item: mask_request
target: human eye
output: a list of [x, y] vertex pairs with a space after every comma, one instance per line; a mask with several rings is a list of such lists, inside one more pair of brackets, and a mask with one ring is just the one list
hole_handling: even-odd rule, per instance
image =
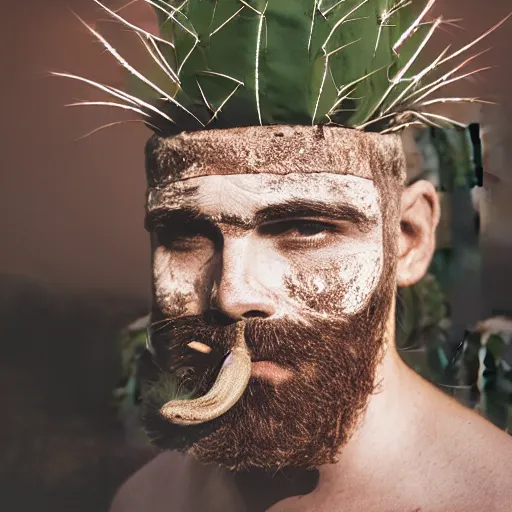
[[280, 244], [289, 248], [315, 248], [329, 242], [332, 235], [337, 231], [337, 227], [331, 224], [325, 222], [308, 219], [291, 219], [293, 220], [282, 221], [260, 226], [259, 231], [263, 236], [272, 237], [276, 237]]
[[211, 247], [213, 243], [212, 238], [200, 225], [188, 224], [184, 224], [178, 227], [169, 228], [164, 226], [155, 230], [158, 244], [173, 252], [182, 253], [188, 253]]

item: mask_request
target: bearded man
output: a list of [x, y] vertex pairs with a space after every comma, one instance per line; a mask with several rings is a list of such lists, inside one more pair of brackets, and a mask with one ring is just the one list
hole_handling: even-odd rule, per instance
[[[434, 187], [425, 180], [403, 188], [405, 163], [400, 139], [339, 128], [279, 126], [196, 132], [168, 138], [153, 137], [147, 147], [149, 184], [147, 222], [153, 245], [154, 305], [151, 338], [153, 357], [147, 357], [148, 386], [145, 422], [152, 439], [161, 447], [190, 453], [165, 452], [131, 478], [116, 496], [111, 512], [166, 511], [323, 510], [327, 511], [508, 510], [510, 503], [511, 441], [505, 433], [434, 388], [403, 363], [394, 346], [394, 307], [396, 287], [415, 284], [425, 273], [433, 253], [440, 207]], [[242, 332], [250, 357], [250, 381], [238, 400], [218, 417], [215, 411], [223, 398], [213, 397], [195, 411], [188, 411], [182, 399], [170, 404], [184, 406], [178, 411], [165, 413], [166, 374], [179, 375], [180, 384], [204, 396], [213, 385], [225, 356], [236, 349], [238, 331]], [[229, 387], [236, 388], [241, 376], [234, 371]], [[191, 414], [186, 425], [176, 419]]]
[[418, 69], [416, 59], [442, 21], [427, 19], [435, 0], [428, 0], [420, 12], [406, 0], [336, 1], [189, 0], [180, 5], [162, 1], [155, 4], [160, 16], [162, 38], [150, 34], [104, 6], [105, 11], [140, 35], [150, 55], [173, 87], [172, 94], [134, 69], [95, 29], [90, 29], [116, 59], [157, 95], [146, 99], [96, 83], [123, 103], [114, 105], [139, 112], [156, 132], [146, 146], [147, 196], [146, 226], [151, 235], [153, 262], [153, 309], [143, 370], [144, 424], [152, 442], [167, 450], [132, 477], [116, 495], [111, 512], [273, 511], [379, 512], [511, 510], [512, 441], [506, 434], [436, 389], [403, 364], [394, 345], [396, 288], [415, 283], [425, 274], [434, 250], [439, 206], [435, 188], [424, 180], [404, 189], [405, 161], [399, 130], [418, 121], [450, 127], [457, 122], [422, 108], [434, 102], [425, 99], [472, 59], [430, 82], [432, 71], [463, 54], [471, 45], [449, 54], [447, 49], [432, 63]]

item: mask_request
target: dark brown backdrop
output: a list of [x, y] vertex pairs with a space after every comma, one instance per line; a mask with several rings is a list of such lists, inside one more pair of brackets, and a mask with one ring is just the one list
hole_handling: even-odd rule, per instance
[[[6, 447], [0, 456], [0, 510], [104, 511], [117, 484], [140, 463], [142, 455], [127, 449], [109, 405], [109, 394], [118, 374], [117, 350], [113, 342], [117, 328], [145, 310], [149, 293], [149, 250], [142, 224], [144, 198], [143, 145], [149, 133], [139, 122], [120, 124], [79, 141], [75, 140], [98, 126], [135, 116], [98, 107], [65, 109], [63, 104], [82, 99], [96, 99], [101, 96], [85, 85], [49, 77], [49, 71], [68, 71], [121, 86], [124, 75], [72, 15], [71, 8], [87, 21], [106, 18], [90, 0], [28, 0], [24, 2], [3, 2], [0, 35], [0, 110], [2, 132], [0, 158], [0, 275], [0, 408], [7, 419], [0, 422], [0, 435]], [[512, 272], [508, 271], [512, 255], [512, 176], [508, 164], [512, 156], [509, 90], [512, 84], [510, 23], [487, 41], [495, 48], [482, 62], [499, 65], [473, 83], [461, 84], [452, 92], [462, 95], [497, 95], [501, 108], [487, 109], [483, 117], [490, 129], [485, 201], [482, 207], [484, 268], [482, 287], [471, 299], [471, 307], [488, 314], [494, 309], [512, 309]], [[464, 43], [484, 31], [512, 9], [506, 0], [438, 0], [447, 18], [465, 18], [465, 30], [449, 29]], [[144, 23], [152, 23], [145, 10], [134, 4], [127, 9]], [[102, 31], [120, 41], [128, 37], [103, 22]], [[480, 121], [478, 108], [456, 113], [468, 121]], [[452, 36], [446, 33], [438, 40], [437, 49]], [[118, 7], [129, 0], [104, 1]]]

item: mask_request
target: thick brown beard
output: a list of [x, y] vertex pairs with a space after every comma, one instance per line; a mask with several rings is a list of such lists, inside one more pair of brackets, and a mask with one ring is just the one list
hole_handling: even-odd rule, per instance
[[[235, 470], [255, 468], [277, 470], [283, 468], [311, 468], [336, 461], [336, 457], [355, 431], [375, 388], [375, 373], [383, 355], [383, 342], [396, 288], [396, 259], [401, 182], [398, 175], [390, 178], [384, 169], [374, 169], [374, 179], [379, 191], [379, 199], [383, 220], [383, 272], [365, 307], [359, 312], [346, 318], [314, 319], [306, 326], [283, 320], [251, 320], [247, 323], [246, 340], [254, 360], [269, 360], [296, 371], [296, 378], [275, 387], [268, 382], [252, 379], [242, 398], [226, 414], [208, 423], [186, 427], [169, 423], [160, 416], [159, 409], [172, 396], [163, 397], [158, 391], [158, 379], [178, 372], [184, 386], [203, 394], [212, 386], [224, 355], [231, 349], [234, 341], [234, 325], [222, 325], [208, 317], [189, 317], [168, 323], [165, 328], [154, 333], [152, 340], [157, 356], [153, 359], [147, 352], [142, 370], [143, 375], [147, 376], [149, 392], [143, 406], [143, 420], [147, 433], [156, 445], [165, 449], [187, 451], [204, 463], [213, 463]], [[185, 346], [192, 340], [202, 342], [215, 349], [208, 355], [194, 355]]]
[[[389, 273], [385, 272], [365, 309], [345, 319], [308, 319], [308, 325], [294, 323], [286, 320], [251, 320], [247, 322], [245, 335], [253, 360], [268, 360], [294, 372], [294, 377], [276, 386], [267, 381], [252, 378], [240, 401], [224, 415], [208, 423], [187, 427], [170, 424], [162, 419], [158, 411], [163, 402], [151, 399], [159, 394], [154, 392], [159, 385], [156, 381], [168, 372], [179, 375], [181, 385], [202, 395], [211, 387], [223, 357], [232, 348], [234, 325], [218, 325], [202, 317], [188, 317], [172, 321], [152, 335], [152, 342], [156, 353], [155, 364], [148, 356], [142, 370], [147, 383], [143, 411], [143, 418], [146, 430], [155, 444], [163, 448], [188, 452], [204, 463], [213, 463], [235, 470], [254, 468], [271, 469], [292, 468], [311, 468], [336, 461], [336, 456], [353, 434], [375, 387], [376, 369], [381, 360], [385, 327], [393, 294]], [[186, 345], [192, 340], [205, 343], [215, 349], [208, 355], [193, 353]]]

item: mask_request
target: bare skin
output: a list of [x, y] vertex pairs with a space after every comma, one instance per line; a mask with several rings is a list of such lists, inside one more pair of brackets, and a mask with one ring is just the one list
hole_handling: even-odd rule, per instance
[[227, 471], [202, 465], [187, 456], [171, 452], [163, 453], [132, 477], [117, 494], [110, 512], [166, 512], [225, 511], [312, 512], [317, 511], [348, 512], [364, 510], [370, 512], [447, 512], [471, 512], [478, 510], [506, 512], [510, 510], [512, 470], [512, 442], [507, 435], [479, 416], [439, 392], [400, 362], [397, 355], [389, 355], [385, 364], [387, 388], [373, 397], [362, 428], [343, 451], [338, 464], [319, 468], [320, 478], [316, 490], [304, 496], [291, 496], [268, 506], [276, 498], [270, 495], [274, 489], [254, 477], [252, 490], [243, 485]]
[[445, 396], [408, 369], [395, 354], [389, 355], [385, 364], [387, 388], [373, 397], [362, 428], [344, 450], [337, 465], [321, 467], [319, 482], [314, 491], [304, 496], [291, 496], [268, 506], [279, 494], [256, 474], [252, 481], [252, 487], [239, 481], [225, 469], [203, 466], [187, 456], [171, 452], [163, 453], [132, 477], [119, 491], [110, 512], [233, 511], [304, 512], [324, 511], [341, 512], [361, 511], [376, 512], [460, 512], [483, 510], [506, 512], [510, 510], [512, 470], [512, 443], [507, 435], [476, 414]]
[[[131, 478], [116, 495], [110, 512], [192, 512], [196, 511], [249, 512], [325, 511], [332, 512], [432, 512], [509, 511], [512, 498], [512, 439], [476, 414], [447, 397], [406, 367], [394, 349], [394, 311], [390, 311], [384, 342], [385, 355], [377, 373], [378, 391], [370, 396], [367, 408], [357, 430], [341, 451], [337, 463], [318, 467], [317, 481], [311, 486], [311, 474], [276, 475], [272, 480], [257, 471], [238, 476], [216, 466], [203, 466], [188, 456], [170, 452], [161, 454]], [[243, 318], [248, 311], [299, 318], [307, 314], [336, 314], [358, 311], [371, 291], [374, 276], [381, 272], [381, 217], [375, 209], [371, 181], [360, 178], [338, 176], [336, 187], [317, 181], [315, 189], [303, 179], [303, 189], [290, 182], [288, 189], [281, 176], [278, 192], [268, 192], [269, 180], [256, 175], [239, 177], [235, 175], [194, 178], [186, 181], [184, 186], [198, 187], [194, 206], [215, 219], [224, 239], [220, 279], [216, 273], [219, 260], [206, 240], [201, 238], [181, 247], [194, 248], [193, 253], [169, 253], [157, 246], [154, 259], [156, 300], [167, 315], [199, 314], [205, 306], [205, 296], [215, 282], [216, 306], [232, 318]], [[398, 240], [397, 285], [407, 286], [419, 280], [425, 273], [434, 249], [434, 238], [439, 212], [435, 191], [426, 182], [418, 182], [403, 192], [400, 228], [396, 229]], [[250, 218], [251, 214], [271, 203], [301, 194], [349, 203], [373, 221], [367, 230], [351, 229], [350, 220], [318, 219], [287, 219], [298, 223], [275, 237], [260, 237], [257, 227], [249, 230], [225, 225], [222, 221], [236, 214]], [[312, 282], [300, 289], [287, 287], [312, 257], [326, 264], [340, 260], [336, 276], [339, 287], [350, 284], [342, 298], [329, 305], [316, 304], [312, 310], [309, 294], [313, 289], [329, 291], [332, 281]], [[172, 203], [171, 193], [164, 206], [170, 210], [182, 205]], [[286, 252], [303, 244], [301, 253]], [[304, 221], [313, 222], [303, 234]], [[347, 261], [358, 262], [357, 272]], [[168, 268], [175, 269], [174, 276], [170, 276]], [[176, 301], [178, 289], [183, 296]]]

